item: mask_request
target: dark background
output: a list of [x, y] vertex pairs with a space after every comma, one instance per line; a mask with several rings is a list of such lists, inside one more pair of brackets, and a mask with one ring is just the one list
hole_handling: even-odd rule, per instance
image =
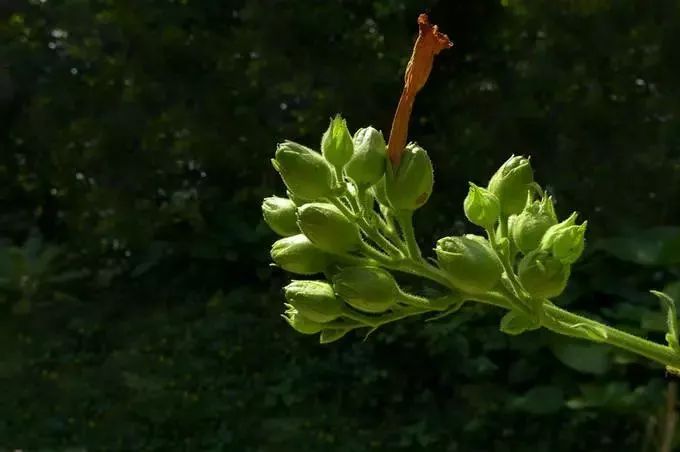
[[353, 130], [369, 124], [388, 132], [421, 11], [426, 10], [456, 44], [437, 58], [429, 83], [416, 100], [410, 136], [428, 150], [436, 167], [435, 194], [416, 217], [419, 240], [427, 251], [440, 235], [465, 231], [461, 206], [468, 180], [482, 184], [510, 154], [531, 154], [538, 180], [556, 196], [561, 217], [576, 209], [589, 221], [588, 248], [559, 304], [661, 342], [663, 322], [659, 305], [646, 291], [680, 281], [680, 147], [680, 6], [671, 0], [450, 1], [170, 0], [37, 0], [0, 2], [0, 336], [0, 449], [52, 450], [407, 451], [558, 451], [659, 450], [668, 384], [662, 368], [611, 349], [537, 332], [509, 338], [498, 331], [499, 311], [471, 305], [453, 317], [428, 324], [417, 318], [386, 327], [366, 340], [355, 334], [327, 346], [293, 332], [280, 318], [285, 273], [269, 266], [268, 248], [275, 238], [259, 218], [262, 197], [285, 192], [269, 162], [278, 141], [288, 138], [316, 147], [331, 115], [342, 112]]

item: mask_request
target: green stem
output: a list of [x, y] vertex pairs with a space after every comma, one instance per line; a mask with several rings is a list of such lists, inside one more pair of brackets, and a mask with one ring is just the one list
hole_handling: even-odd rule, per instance
[[391, 211], [388, 207], [380, 205], [380, 213], [384, 219], [386, 226], [392, 233], [397, 234], [396, 227], [394, 223], [393, 214], [392, 216]]
[[[680, 355], [674, 352], [671, 348], [639, 337], [590, 319], [586, 317], [566, 311], [550, 303], [544, 303], [545, 312], [550, 315], [544, 317], [543, 322], [543, 326], [555, 332], [562, 334], [574, 335], [573, 329], [558, 322], [563, 322], [568, 325], [581, 324], [600, 329], [606, 332], [606, 338], [604, 342], [617, 347], [645, 357], [664, 365], [676, 368], [680, 367]], [[582, 339], [593, 340], [590, 337], [584, 334]]]
[[430, 310], [426, 308], [414, 307], [403, 307], [392, 312], [382, 314], [378, 316], [373, 316], [361, 313], [349, 308], [345, 309], [342, 314], [344, 317], [370, 327], [377, 328], [384, 325], [410, 316], [422, 314]]
[[413, 211], [396, 211], [396, 217], [402, 232], [403, 238], [406, 243], [409, 257], [418, 261], [423, 260], [422, 255], [415, 236], [415, 231], [413, 225]]
[[500, 220], [500, 233], [501, 237], [508, 237], [508, 217], [504, 215], [501, 215]]
[[349, 219], [359, 224], [360, 227], [364, 232], [368, 238], [372, 240], [375, 244], [379, 246], [386, 252], [391, 255], [402, 256], [402, 252], [378, 232], [373, 225], [371, 225], [362, 217], [354, 213], [348, 208], [336, 197], [332, 197], [328, 200], [335, 206]]
[[382, 253], [374, 248], [368, 244], [362, 241], [360, 251], [369, 257], [377, 261], [382, 265], [388, 267], [392, 264], [393, 260], [387, 255]]
[[[513, 290], [516, 294], [515, 298], [518, 303], [514, 303], [519, 310], [528, 313], [532, 313], [532, 306], [529, 295], [522, 286], [515, 273], [509, 257], [498, 245], [496, 235], [494, 229], [492, 228], [486, 230], [489, 241], [493, 249], [498, 257], [509, 280]], [[501, 225], [506, 224], [502, 217], [501, 219]]]
[[402, 241], [395, 228], [394, 229], [394, 225], [390, 226], [385, 218], [384, 220], [383, 217], [373, 210], [371, 210], [371, 214], [374, 219], [377, 223], [380, 230], [395, 246], [399, 247], [403, 252], [407, 252], [406, 244]]
[[[553, 332], [560, 334], [598, 342], [592, 337], [569, 326], [579, 324], [588, 326], [594, 329], [602, 330], [607, 334], [603, 342], [641, 356], [670, 367], [680, 368], [680, 356], [669, 347], [636, 336], [577, 314], [571, 313], [548, 302], [543, 302], [543, 311], [549, 315], [542, 316], [542, 325]], [[499, 292], [492, 291], [484, 294], [464, 294], [464, 299], [510, 310], [515, 307], [510, 297]], [[452, 287], [443, 275], [434, 268], [430, 269], [420, 265], [408, 266], [408, 271], [427, 278], [446, 286]]]
[[427, 298], [408, 293], [400, 290], [398, 300], [411, 306], [425, 309], [429, 311], [442, 311], [447, 309], [451, 303], [447, 303], [441, 302], [446, 300], [445, 298], [439, 299], [443, 301], [436, 302], [438, 300], [431, 300]]
[[[488, 231], [490, 240], [502, 261], [505, 272], [520, 297], [498, 292], [491, 292], [480, 295], [463, 294], [465, 299], [507, 309], [517, 308], [517, 301], [522, 303], [521, 307], [525, 309], [542, 305], [541, 324], [546, 328], [556, 333], [593, 341], [606, 343], [673, 368], [680, 368], [680, 355], [669, 347], [636, 336], [558, 307], [546, 300], [534, 300], [526, 293], [517, 279], [507, 257], [497, 249], [494, 231]], [[386, 255], [364, 243], [362, 250], [365, 254], [387, 268], [412, 274], [429, 279], [453, 290], [457, 290], [448, 277], [442, 270], [426, 262], [422, 257], [416, 242], [412, 222], [412, 213], [404, 212], [396, 215], [407, 245], [410, 259], [404, 259]], [[410, 316], [438, 309], [431, 305], [430, 300], [402, 292], [401, 299], [412, 306], [378, 317], [369, 316], [348, 310], [345, 317], [368, 326], [377, 327]], [[338, 198], [330, 199], [347, 217], [359, 222], [369, 238], [385, 249], [401, 255], [400, 251], [362, 218], [357, 218]], [[605, 337], [598, 339], [573, 326], [579, 324], [605, 333]], [[502, 220], [500, 234], [507, 235], [507, 223]], [[351, 260], [362, 259], [354, 256], [345, 256]]]

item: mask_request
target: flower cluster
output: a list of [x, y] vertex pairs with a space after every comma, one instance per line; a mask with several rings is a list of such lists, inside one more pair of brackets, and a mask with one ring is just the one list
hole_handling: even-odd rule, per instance
[[[668, 322], [667, 345], [653, 343], [558, 307], [550, 300], [565, 291], [573, 264], [581, 257], [585, 246], [586, 221], [578, 225], [576, 212], [560, 222], [551, 199], [535, 180], [528, 157], [510, 156], [483, 187], [471, 183], [462, 207], [468, 220], [482, 230], [482, 234], [443, 237], [435, 242], [436, 259], [424, 259], [415, 237], [412, 214], [429, 200], [434, 182], [432, 163], [426, 151], [415, 143], [406, 144], [408, 123], [415, 97], [428, 78], [435, 55], [453, 44], [421, 15], [418, 20], [419, 35], [406, 71], [404, 87], [394, 118], [388, 145], [381, 132], [370, 126], [351, 134], [344, 119], [336, 115], [321, 138], [320, 152], [289, 140], [279, 144], [272, 162], [287, 188], [287, 198], [272, 196], [262, 202], [263, 219], [280, 238], [271, 247], [271, 258], [278, 267], [308, 279], [291, 281], [284, 289], [285, 301], [283, 318], [300, 334], [319, 334], [321, 344], [335, 341], [354, 329], [367, 328], [370, 332], [384, 324], [415, 315], [434, 313], [436, 318], [456, 312], [467, 300], [488, 304], [508, 310], [500, 322], [501, 331], [513, 335], [542, 327], [572, 337], [611, 344], [666, 365], [670, 371], [680, 375], [680, 349], [675, 301], [661, 292], [653, 292], [665, 306]], [[425, 290], [406, 290], [402, 277], [408, 273], [432, 284]]]
[[[512, 328], [503, 328], [514, 334], [535, 325], [540, 300], [557, 296], [564, 290], [570, 274], [570, 268], [583, 252], [586, 223], [576, 225], [576, 213], [559, 223], [552, 201], [534, 180], [530, 162], [526, 157], [513, 156], [501, 166], [484, 188], [471, 183], [463, 208], [468, 220], [485, 231], [485, 236], [471, 234], [441, 238], [436, 243], [436, 265], [422, 257], [413, 237], [412, 214], [428, 200], [433, 188], [433, 170], [427, 151], [415, 144], [407, 145], [396, 169], [390, 163], [383, 134], [370, 126], [351, 134], [344, 119], [336, 115], [321, 139], [321, 153], [290, 140], [279, 145], [272, 162], [287, 188], [288, 198], [272, 197], [264, 199], [262, 210], [265, 221], [281, 238], [272, 245], [271, 256], [275, 264], [292, 273], [308, 276], [323, 275], [324, 279], [295, 280], [285, 287], [285, 318], [292, 327], [304, 334], [321, 334], [322, 343], [337, 339], [354, 328], [374, 328], [402, 317], [433, 311], [446, 311], [459, 307], [463, 300], [495, 293], [506, 293], [515, 301], [511, 307]], [[404, 291], [397, 281], [399, 273], [409, 273], [427, 277], [445, 288], [445, 294], [433, 299]]]
[[432, 193], [433, 175], [431, 162], [425, 150], [414, 144], [407, 145], [398, 168], [393, 169], [387, 158], [387, 148], [382, 133], [371, 127], [360, 129], [352, 135], [341, 117], [335, 116], [321, 138], [321, 153], [289, 140], [279, 145], [272, 163], [281, 176], [288, 192], [288, 198], [268, 197], [262, 203], [263, 217], [272, 230], [282, 237], [271, 247], [271, 256], [275, 264], [289, 272], [305, 276], [324, 275], [325, 280], [295, 280], [285, 287], [286, 310], [284, 317], [293, 328], [304, 334], [321, 333], [321, 342], [327, 342], [337, 339], [354, 328], [367, 327], [374, 328], [396, 317], [445, 308], [453, 298], [449, 296], [437, 303], [401, 289], [391, 271], [401, 266], [407, 267], [408, 250], [400, 235], [396, 217], [413, 211], [424, 204]]

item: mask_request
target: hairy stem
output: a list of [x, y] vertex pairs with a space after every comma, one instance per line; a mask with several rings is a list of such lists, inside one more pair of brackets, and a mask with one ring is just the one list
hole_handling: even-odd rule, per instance
[[413, 211], [400, 211], [396, 213], [396, 217], [403, 235], [404, 240], [406, 243], [409, 257], [415, 260], [423, 260], [421, 252], [417, 242], [413, 225]]
[[[574, 329], [563, 324], [572, 325], [580, 324], [603, 330], [606, 334], [606, 338], [603, 342], [645, 357], [667, 366], [676, 367], [680, 366], [680, 356], [669, 347], [639, 337], [580, 315], [569, 312], [552, 304], [544, 304], [543, 307], [549, 315], [544, 317], [543, 326], [556, 333], [574, 336]], [[594, 340], [584, 333], [581, 338], [588, 340]]]

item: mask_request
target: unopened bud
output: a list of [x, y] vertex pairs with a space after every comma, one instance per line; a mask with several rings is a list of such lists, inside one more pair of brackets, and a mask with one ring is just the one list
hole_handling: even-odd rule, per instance
[[585, 240], [584, 238], [587, 225], [587, 221], [580, 225], [576, 225], [577, 214], [573, 213], [569, 218], [558, 224], [551, 226], [545, 233], [540, 243], [541, 250], [550, 251], [554, 257], [566, 264], [574, 263], [580, 257], [584, 250], [585, 246]]
[[483, 293], [493, 288], [499, 282], [503, 270], [501, 262], [486, 239], [480, 236], [468, 234], [463, 236], [445, 237], [439, 240], [435, 249], [440, 267], [445, 270], [454, 285], [464, 291], [470, 293]]
[[387, 271], [377, 267], [347, 267], [334, 277], [333, 284], [337, 295], [354, 308], [369, 313], [383, 313], [396, 303], [399, 290], [398, 286], [392, 275]]
[[527, 197], [527, 193], [530, 189], [533, 182], [533, 171], [527, 158], [520, 156], [512, 156], [500, 167], [490, 180], [488, 185], [488, 189], [497, 196], [500, 202], [501, 210], [504, 215], [517, 214], [522, 211], [525, 205]]
[[346, 175], [354, 181], [357, 185], [366, 187], [371, 186], [378, 182], [384, 176], [387, 161], [385, 140], [381, 132], [372, 127], [358, 129], [353, 138], [354, 153], [351, 159], [347, 164], [345, 168]]
[[469, 221], [476, 225], [488, 230], [492, 230], [500, 215], [500, 204], [498, 198], [487, 189], [479, 187], [471, 182], [469, 191], [464, 201], [464, 212]]
[[328, 283], [324, 281], [293, 281], [284, 288], [284, 292], [287, 303], [294, 308], [300, 314], [313, 322], [324, 323], [330, 322], [338, 318], [342, 315], [343, 306], [342, 302], [335, 295], [332, 286]]
[[341, 168], [351, 159], [354, 150], [351, 136], [345, 121], [340, 115], [336, 115], [330, 122], [329, 127], [323, 135], [321, 145], [322, 153], [328, 162], [336, 167]]
[[521, 284], [532, 296], [542, 298], [551, 298], [560, 295], [566, 287], [570, 274], [570, 266], [561, 262], [549, 253], [541, 250], [534, 250], [522, 258], [518, 266], [518, 275]]
[[426, 151], [420, 146], [413, 144], [408, 144], [404, 150], [398, 167], [386, 173], [385, 185], [387, 197], [392, 207], [399, 211], [414, 211], [426, 203], [432, 192], [434, 180], [432, 164]]
[[273, 196], [264, 199], [262, 205], [262, 211], [264, 220], [274, 232], [281, 236], [285, 237], [295, 235], [300, 232], [296, 222], [297, 221], [295, 204], [290, 199]]
[[275, 157], [272, 161], [275, 168], [280, 174], [289, 191], [295, 196], [307, 200], [313, 200], [328, 196], [331, 192], [333, 179], [330, 165], [319, 153], [297, 143], [287, 141], [278, 145]]
[[271, 251], [272, 260], [280, 267], [289, 272], [304, 275], [310, 275], [322, 272], [326, 269], [329, 264], [329, 255], [317, 248], [303, 233], [277, 240], [272, 246]]
[[310, 203], [304, 205], [298, 209], [298, 224], [303, 233], [308, 237], [310, 241], [319, 248], [330, 253], [341, 254], [355, 250], [360, 245], [361, 241], [360, 233], [358, 227], [340, 212], [340, 210], [331, 204], [325, 203]]
[[528, 202], [524, 209], [520, 214], [512, 216], [509, 222], [509, 228], [510, 234], [514, 243], [523, 254], [527, 254], [531, 251], [538, 248], [544, 235], [549, 228], [557, 223], [557, 219], [555, 213], [551, 197], [545, 197], [540, 201]]
[[319, 333], [323, 328], [323, 324], [308, 319], [298, 312], [296, 308], [290, 306], [282, 316], [291, 327], [302, 334], [309, 335]]

